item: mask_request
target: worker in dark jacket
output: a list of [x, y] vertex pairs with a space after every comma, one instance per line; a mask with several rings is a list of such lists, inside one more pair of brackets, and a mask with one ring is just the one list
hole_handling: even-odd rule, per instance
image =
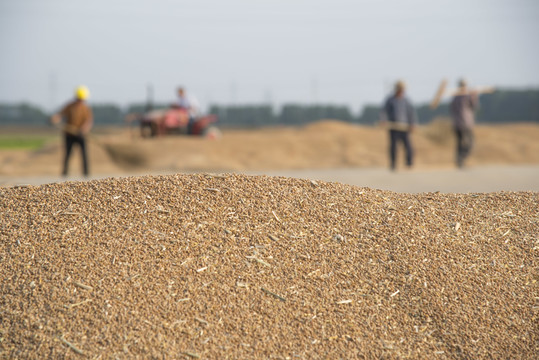
[[56, 125], [60, 124], [64, 119], [64, 126], [63, 128], [65, 144], [65, 152], [63, 166], [62, 175], [66, 176], [68, 172], [68, 164], [73, 145], [78, 144], [81, 149], [83, 168], [83, 172], [86, 177], [89, 173], [88, 162], [86, 143], [86, 137], [93, 125], [93, 115], [90, 107], [86, 104], [86, 100], [89, 96], [89, 90], [84, 86], [79, 86], [75, 92], [75, 99], [69, 103], [58, 113], [51, 117], [51, 122]]
[[381, 112], [381, 123], [389, 128], [390, 144], [390, 166], [391, 170], [395, 170], [396, 166], [397, 143], [401, 142], [404, 144], [406, 152], [406, 165], [410, 168], [413, 164], [413, 158], [414, 154], [410, 138], [410, 134], [416, 125], [417, 121], [417, 114], [410, 101], [405, 95], [405, 83], [399, 80], [395, 85], [395, 89], [394, 94], [389, 97], [386, 101]]
[[457, 166], [461, 169], [464, 165], [464, 160], [468, 157], [473, 146], [474, 141], [473, 126], [474, 128], [475, 118], [474, 113], [479, 107], [479, 100], [478, 93], [473, 91], [468, 91], [466, 80], [459, 80], [459, 89], [458, 89], [450, 104], [450, 110], [453, 120], [453, 125], [457, 140], [456, 159]]

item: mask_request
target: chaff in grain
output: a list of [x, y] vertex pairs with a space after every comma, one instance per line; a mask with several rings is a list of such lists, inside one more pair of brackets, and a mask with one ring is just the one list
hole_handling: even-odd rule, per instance
[[65, 305], [65, 307], [69, 309], [80, 306], [81, 305], [88, 303], [92, 301], [92, 299], [86, 299], [80, 302], [68, 305]]
[[73, 284], [78, 287], [85, 290], [93, 290], [93, 287], [76, 281], [73, 281]]
[[84, 352], [73, 344], [66, 340], [63, 335], [58, 339], [66, 345], [76, 353], [80, 355], [84, 355]]
[[261, 287], [261, 290], [270, 295], [284, 302], [287, 300], [283, 297], [275, 293], [268, 290], [263, 287]]
[[192, 352], [183, 352], [182, 354], [187, 356], [191, 358], [196, 358], [196, 359], [200, 358], [200, 355], [196, 353]]
[[273, 241], [277, 241], [279, 240], [277, 236], [270, 234], [267, 236]]
[[211, 178], [226, 179], [227, 177], [227, 176], [220, 174], [205, 173], [204, 175], [207, 177]]
[[271, 265], [263, 260], [258, 258], [254, 256], [246, 256], [246, 258], [253, 260], [254, 260], [259, 263], [265, 266], [270, 267], [271, 267]]
[[208, 321], [205, 321], [207, 320], [201, 318], [195, 317], [195, 320], [204, 325], [207, 326], [209, 325]]
[[244, 282], [238, 281], [237, 280], [236, 285], [237, 287], [242, 288], [248, 288], [248, 284]]

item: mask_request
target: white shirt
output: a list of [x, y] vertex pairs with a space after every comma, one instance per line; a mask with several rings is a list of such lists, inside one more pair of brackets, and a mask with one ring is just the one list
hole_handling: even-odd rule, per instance
[[192, 96], [189, 96], [185, 95], [177, 98], [176, 105], [178, 106], [189, 110], [190, 115], [195, 116], [199, 115], [199, 104], [196, 98]]

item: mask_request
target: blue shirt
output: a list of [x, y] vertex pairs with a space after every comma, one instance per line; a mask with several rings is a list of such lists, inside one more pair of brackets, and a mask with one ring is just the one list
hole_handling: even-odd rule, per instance
[[411, 103], [405, 96], [399, 97], [392, 95], [386, 101], [382, 111], [382, 120], [386, 120], [390, 122], [397, 123], [400, 125], [415, 125], [417, 122], [417, 116], [416, 112]]

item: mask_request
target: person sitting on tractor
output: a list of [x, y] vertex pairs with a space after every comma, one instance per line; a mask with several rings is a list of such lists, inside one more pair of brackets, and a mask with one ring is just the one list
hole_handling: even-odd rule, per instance
[[188, 113], [189, 117], [188, 124], [188, 133], [191, 133], [191, 129], [196, 119], [199, 115], [199, 105], [197, 100], [195, 97], [187, 95], [185, 90], [183, 87], [179, 87], [177, 91], [178, 98], [172, 107], [179, 109], [184, 110]]

